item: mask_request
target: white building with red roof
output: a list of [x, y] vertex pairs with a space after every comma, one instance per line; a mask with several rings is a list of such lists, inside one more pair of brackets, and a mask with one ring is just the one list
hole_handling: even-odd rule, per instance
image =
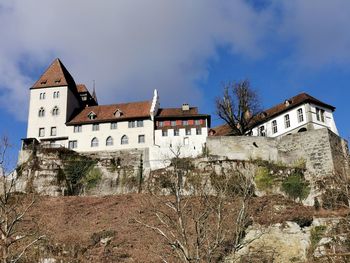
[[175, 153], [180, 151], [182, 156], [196, 156], [202, 153], [210, 124], [210, 116], [205, 114], [199, 114], [198, 109], [185, 104], [180, 108], [160, 108], [159, 96], [156, 89], [151, 100], [136, 102], [121, 103], [108, 105], [98, 105], [95, 89], [92, 95], [84, 84], [76, 84], [73, 78], [59, 59], [55, 59], [53, 62], [39, 79], [30, 89], [30, 97], [27, 136], [23, 141], [24, 146], [34, 140], [38, 143], [54, 147], [66, 147], [79, 152], [110, 151], [133, 149], [148, 149], [150, 161], [153, 157], [154, 163], [173, 158]]
[[[325, 103], [305, 93], [301, 93], [291, 98], [287, 99], [283, 102], [272, 107], [260, 113], [253, 121], [251, 125], [251, 131], [246, 135], [273, 137], [279, 137], [296, 133], [304, 132], [310, 130], [323, 129], [325, 128], [330, 130], [337, 135], [339, 135], [334, 118], [333, 112], [335, 111], [335, 107]], [[233, 135], [231, 129], [227, 123], [211, 129], [209, 133], [214, 136], [222, 136]]]

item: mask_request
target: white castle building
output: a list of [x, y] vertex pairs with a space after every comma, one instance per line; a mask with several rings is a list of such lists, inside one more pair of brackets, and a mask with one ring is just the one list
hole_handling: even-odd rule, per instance
[[[257, 136], [278, 137], [311, 130], [327, 128], [337, 135], [339, 135], [334, 119], [333, 112], [335, 111], [335, 107], [325, 103], [305, 93], [301, 93], [275, 106], [260, 113], [260, 115], [256, 117], [251, 126], [251, 133], [248, 135]], [[211, 129], [209, 133], [214, 136], [219, 136], [232, 135], [232, 132], [229, 126], [226, 124]]]
[[[73, 78], [60, 60], [56, 59], [30, 89], [30, 97], [27, 136], [23, 141], [22, 145], [23, 149], [35, 143], [52, 147], [64, 147], [80, 152], [115, 151], [133, 149], [142, 149], [148, 151], [148, 161], [153, 168], [163, 166], [162, 161], [171, 159], [179, 152], [181, 157], [196, 157], [204, 152], [210, 124], [210, 115], [204, 114], [199, 114], [197, 108], [184, 104], [179, 108], [160, 108], [159, 96], [155, 89], [152, 99], [145, 101], [103, 105], [98, 105], [95, 89], [91, 95], [84, 84], [76, 84]], [[338, 135], [333, 113], [336, 108], [305, 93], [302, 93], [262, 112], [255, 120], [249, 135], [256, 136], [278, 137], [309, 130], [327, 128]], [[209, 135], [219, 136], [232, 135], [232, 131], [227, 124], [209, 130]]]
[[195, 157], [203, 152], [210, 123], [210, 116], [205, 114], [199, 114], [197, 107], [191, 107], [187, 104], [183, 104], [181, 108], [160, 108], [159, 96], [155, 89], [152, 99], [147, 101], [123, 103], [108, 105], [99, 105], [94, 90], [92, 96], [84, 84], [78, 85], [59, 59], [55, 59], [35, 84], [30, 89], [30, 97], [27, 136], [23, 141], [22, 149], [34, 142], [54, 147], [66, 147], [78, 152], [111, 151], [130, 149], [143, 149], [148, 148], [150, 152], [150, 158], [160, 159], [169, 158], [179, 149], [183, 157]]

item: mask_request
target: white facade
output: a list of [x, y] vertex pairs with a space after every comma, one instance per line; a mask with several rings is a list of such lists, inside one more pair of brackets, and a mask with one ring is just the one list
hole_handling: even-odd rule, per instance
[[310, 103], [305, 103], [283, 112], [277, 115], [258, 125], [252, 129], [252, 136], [258, 136], [277, 137], [299, 132], [316, 129], [327, 128], [333, 132], [338, 135], [338, 131], [336, 127], [333, 115], [333, 111], [330, 109]]
[[[28, 117], [27, 138], [35, 138], [39, 140], [44, 140], [54, 138], [60, 138], [62, 139], [69, 136], [69, 132], [68, 128], [65, 124], [72, 113], [78, 107], [79, 103], [67, 86], [60, 86], [62, 87], [39, 88], [31, 89], [30, 92], [29, 113]], [[67, 146], [67, 140], [60, 140], [61, 145]]]
[[[129, 121], [112, 122], [117, 124], [111, 126], [111, 122], [101, 123], [98, 124], [98, 130], [93, 130], [93, 124], [88, 124], [68, 126], [67, 128], [70, 143], [76, 142], [76, 146], [73, 150], [82, 152], [97, 151], [111, 151], [127, 149], [152, 147], [153, 143], [153, 128], [154, 124], [152, 120], [148, 119], [149, 120], [141, 120], [144, 127], [138, 127], [128, 128]], [[93, 142], [94, 137], [97, 139], [98, 144]], [[123, 143], [121, 142], [123, 137]]]
[[208, 135], [208, 127], [192, 128], [187, 129], [183, 128], [178, 129], [178, 133], [175, 134], [173, 128], [169, 128], [165, 134], [161, 129], [155, 130], [155, 143], [154, 147], [150, 151], [150, 158], [151, 166], [156, 168], [160, 168], [165, 166], [169, 164], [172, 159], [178, 156], [182, 158], [185, 157], [196, 157], [202, 155], [206, 147], [206, 139]]
[[[207, 127], [207, 115], [192, 114], [189, 119], [201, 116], [200, 132], [197, 127], [191, 127], [190, 132], [184, 128], [179, 129], [179, 133], [174, 137], [174, 130], [170, 128], [166, 137], [161, 130], [156, 129], [156, 120], [160, 105], [157, 91], [155, 90], [151, 101], [99, 106], [95, 104], [85, 106], [74, 81], [59, 59], [56, 59], [30, 90], [29, 112], [26, 143], [31, 143], [34, 138], [41, 144], [50, 145], [50, 147], [65, 147], [80, 152], [112, 151], [132, 149], [148, 149], [149, 156], [147, 158], [150, 164], [159, 167], [164, 167], [164, 162], [174, 157], [175, 151], [181, 150], [181, 157], [195, 157], [202, 153], [208, 132]], [[181, 115], [185, 109], [176, 108], [180, 119], [187, 118]], [[95, 108], [97, 114], [91, 119], [89, 115]], [[205, 127], [201, 122], [205, 120]], [[170, 116], [176, 119], [178, 116]], [[59, 86], [60, 83], [66, 84]]]

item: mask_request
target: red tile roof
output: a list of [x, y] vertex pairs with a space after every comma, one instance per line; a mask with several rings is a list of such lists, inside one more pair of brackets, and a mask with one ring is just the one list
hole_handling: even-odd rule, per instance
[[[72, 118], [67, 124], [68, 125], [82, 124], [93, 123], [108, 122], [122, 120], [142, 118], [146, 118], [150, 117], [151, 101], [143, 101], [141, 102], [135, 102], [119, 104], [106, 105], [94, 106], [86, 107]], [[96, 114], [96, 118], [93, 120], [89, 119], [88, 116], [90, 112], [94, 112]], [[123, 113], [120, 117], [115, 117], [114, 114], [118, 109]]]
[[229, 125], [227, 124], [223, 124], [210, 129], [209, 132], [209, 136], [228, 136], [233, 134], [233, 132]]
[[196, 107], [190, 107], [189, 110], [182, 110], [182, 108], [160, 108], [157, 113], [156, 118], [167, 118], [176, 117], [174, 118], [181, 117], [186, 117], [207, 116], [209, 115], [199, 114], [198, 112], [198, 108]]
[[35, 83], [32, 87], [32, 89], [37, 88], [51, 87], [68, 86], [75, 87], [75, 83], [73, 78], [65, 67], [59, 59], [57, 57], [52, 63]]

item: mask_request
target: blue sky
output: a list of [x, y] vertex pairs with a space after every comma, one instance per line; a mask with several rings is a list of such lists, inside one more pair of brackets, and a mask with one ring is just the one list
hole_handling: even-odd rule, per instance
[[20, 139], [26, 136], [26, 123], [29, 88], [56, 56], [61, 59], [78, 83], [85, 83], [90, 89], [95, 79], [99, 102], [103, 104], [150, 99], [154, 88], [159, 89], [162, 107], [178, 106], [185, 102], [199, 106], [202, 113], [212, 113], [213, 126], [221, 123], [215, 115], [214, 100], [222, 91], [221, 83], [248, 79], [260, 95], [263, 106], [267, 108], [301, 92], [306, 92], [329, 104], [336, 106], [335, 118], [340, 134], [348, 140], [350, 136], [350, 125], [348, 121], [350, 90], [348, 86], [350, 82], [350, 32], [348, 28], [350, 21], [350, 1], [346, 0], [297, 0], [293, 1], [259, 0], [212, 1], [208, 0], [189, 1], [185, 0], [169, 1], [160, 0], [144, 1], [104, 1], [103, 6], [96, 1], [78, 0], [74, 1], [62, 0], [46, 1], [42, 0], [14, 1], [0, 0], [0, 121], [0, 135], [8, 135], [14, 147], [11, 154], [15, 160], [20, 144]]

